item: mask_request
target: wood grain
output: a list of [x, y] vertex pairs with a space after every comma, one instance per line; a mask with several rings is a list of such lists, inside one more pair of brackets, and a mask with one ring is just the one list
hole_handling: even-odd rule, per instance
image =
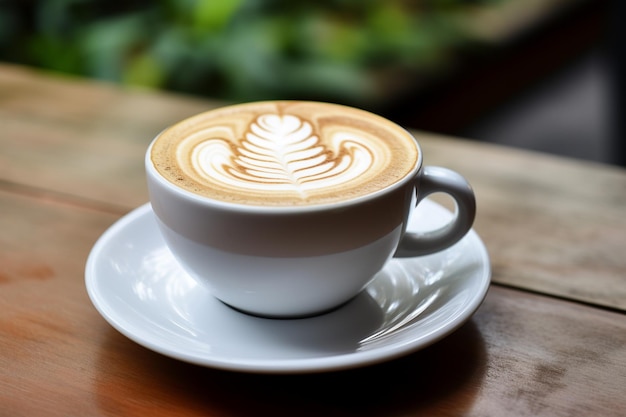
[[[621, 416], [626, 403], [620, 392], [626, 377], [626, 325], [620, 315], [533, 295], [523, 295], [507, 289], [492, 288], [484, 304], [472, 320], [451, 336], [428, 348], [396, 361], [357, 370], [319, 375], [289, 376], [246, 375], [205, 369], [181, 363], [146, 352], [111, 331], [102, 367], [109, 374], [124, 374], [125, 385], [112, 381], [98, 389], [109, 409], [124, 415], [140, 415], [146, 408], [135, 408], [122, 398], [125, 392], [133, 392], [133, 387], [143, 387], [133, 398], [140, 404], [151, 403], [156, 409], [170, 407], [172, 414], [233, 416], [256, 415], [291, 416], [483, 416], [584, 416], [588, 415]], [[184, 403], [176, 403], [178, 396], [184, 397]]]
[[215, 106], [213, 102], [186, 97], [139, 90], [124, 90], [118, 87], [46, 74], [20, 67], [1, 65], [0, 70], [0, 124], [2, 131], [0, 138], [0, 179], [47, 190], [81, 197], [128, 208], [136, 206], [148, 201], [143, 169], [143, 158], [146, 149], [153, 137], [170, 124]]
[[267, 376], [232, 373], [203, 368], [179, 362], [144, 349], [117, 333], [96, 313], [85, 292], [83, 281], [84, 260], [97, 237], [116, 219], [114, 215], [0, 191], [2, 268], [0, 278], [0, 416], [51, 416], [84, 415], [96, 416], [195, 415], [233, 416], [246, 415], [372, 415], [466, 415], [470, 416], [533, 415], [570, 415], [591, 410], [602, 416], [618, 415], [626, 406], [621, 390], [626, 382], [626, 323], [622, 315], [549, 298], [495, 287], [473, 319], [450, 337], [422, 351], [396, 361], [352, 371], [309, 376]]
[[29, 416], [94, 415], [89, 392], [94, 380], [94, 367], [98, 343], [102, 338], [99, 316], [88, 300], [84, 285], [83, 271], [87, 254], [97, 238], [117, 217], [104, 213], [0, 191], [0, 331], [0, 416]]
[[152, 352], [123, 337], [101, 318], [89, 301], [84, 286], [84, 266], [91, 247], [106, 228], [127, 211], [147, 200], [143, 175], [143, 154], [148, 142], [162, 127], [217, 103], [144, 91], [125, 91], [112, 86], [49, 76], [18, 67], [0, 65], [0, 346], [0, 417], [63, 416], [242, 416], [246, 415], [305, 416], [504, 416], [622, 416], [626, 406], [623, 388], [626, 384], [626, 215], [626, 172], [622, 169], [420, 133], [427, 164], [443, 165], [459, 171], [475, 186], [479, 207], [476, 228], [491, 253], [495, 284], [475, 316], [454, 334], [429, 348], [392, 362], [351, 371], [316, 375], [278, 376], [231, 373], [189, 365]]
[[[415, 132], [425, 152], [425, 163], [450, 167], [465, 175], [474, 186], [478, 200], [478, 215], [475, 227], [485, 242], [492, 256], [495, 282], [626, 311], [626, 170], [618, 168], [440, 136], [429, 133]], [[114, 213], [121, 213], [148, 201], [143, 168], [144, 152], [152, 137], [166, 126], [189, 115], [214, 107], [219, 103], [180, 96], [141, 91], [127, 91], [113, 86], [51, 76], [18, 67], [0, 66], [0, 124], [3, 128], [0, 144], [0, 188], [23, 188], [24, 192], [70, 200], [82, 199], [86, 206], [95, 205]]]
[[484, 240], [491, 255], [495, 282], [583, 301], [626, 311], [626, 170], [616, 167], [563, 158], [475, 142], [448, 138], [425, 133], [422, 141], [427, 164], [440, 164], [454, 169], [466, 176], [473, 185], [477, 196], [478, 210], [475, 228]]
[[[457, 170], [467, 177], [474, 186], [479, 203], [476, 229], [485, 241], [492, 256], [495, 282], [566, 297], [626, 311], [626, 171], [619, 168], [589, 163], [416, 132], [425, 152], [425, 163], [446, 166]], [[1, 66], [0, 71], [0, 124], [4, 128], [0, 140], [0, 187], [7, 188], [24, 185], [25, 192], [49, 195], [53, 192], [63, 199], [83, 199], [86, 205], [98, 204], [109, 211], [121, 213], [148, 201], [143, 169], [144, 152], [152, 137], [166, 126], [189, 115], [214, 107], [218, 103], [172, 95], [123, 90], [112, 86], [50, 76], [16, 67]]]

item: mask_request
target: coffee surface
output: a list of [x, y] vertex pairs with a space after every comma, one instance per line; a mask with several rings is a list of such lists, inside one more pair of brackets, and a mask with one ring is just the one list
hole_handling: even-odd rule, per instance
[[201, 196], [236, 204], [272, 206], [305, 206], [345, 201], [372, 193], [396, 183], [414, 170], [419, 158], [418, 146], [408, 132], [386, 119], [364, 111], [338, 105], [312, 102], [279, 101], [242, 104], [209, 111], [179, 122], [161, 133], [152, 144], [150, 157], [157, 171], [166, 179], [181, 188]]

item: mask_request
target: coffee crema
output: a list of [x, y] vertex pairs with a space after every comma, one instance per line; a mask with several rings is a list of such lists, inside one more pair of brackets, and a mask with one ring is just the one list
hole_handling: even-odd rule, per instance
[[206, 112], [177, 123], [160, 134], [152, 144], [150, 158], [157, 171], [170, 182], [187, 191], [209, 198], [237, 204], [271, 206], [304, 206], [344, 201], [367, 195], [397, 183], [416, 168], [419, 158], [417, 143], [406, 130], [382, 117], [360, 110], [339, 105], [313, 102], [276, 101], [240, 104]]

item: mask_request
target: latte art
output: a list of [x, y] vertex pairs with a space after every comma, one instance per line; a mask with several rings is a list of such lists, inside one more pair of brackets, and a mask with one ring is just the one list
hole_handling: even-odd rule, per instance
[[239, 144], [233, 147], [221, 138], [211, 138], [200, 143], [193, 148], [191, 159], [194, 168], [205, 180], [220, 182], [225, 185], [246, 189], [283, 192], [292, 191], [306, 198], [308, 190], [321, 189], [353, 181], [373, 166], [375, 151], [360, 143], [348, 132], [336, 132], [329, 139], [327, 147], [314, 132], [310, 123], [292, 115], [265, 114], [261, 116], [250, 126], [250, 130]]
[[408, 133], [387, 120], [366, 112], [332, 104], [301, 102], [261, 102], [228, 107], [208, 112], [183, 121], [162, 133], [152, 145], [151, 158], [155, 167], [167, 180], [193, 193], [223, 201], [243, 204], [284, 206], [320, 204], [355, 198], [391, 185], [404, 177], [417, 166], [418, 156], [417, 146]]

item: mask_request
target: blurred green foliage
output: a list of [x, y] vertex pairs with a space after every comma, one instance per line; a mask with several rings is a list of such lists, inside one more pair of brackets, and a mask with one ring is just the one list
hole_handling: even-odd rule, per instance
[[469, 9], [495, 0], [297, 0], [29, 0], [0, 0], [0, 60], [16, 62], [49, 69], [135, 85], [168, 89], [236, 101], [281, 98], [303, 98], [354, 103], [374, 100], [390, 88], [410, 84], [421, 73], [436, 71], [449, 61], [454, 52], [474, 41], [463, 27], [460, 17]]

